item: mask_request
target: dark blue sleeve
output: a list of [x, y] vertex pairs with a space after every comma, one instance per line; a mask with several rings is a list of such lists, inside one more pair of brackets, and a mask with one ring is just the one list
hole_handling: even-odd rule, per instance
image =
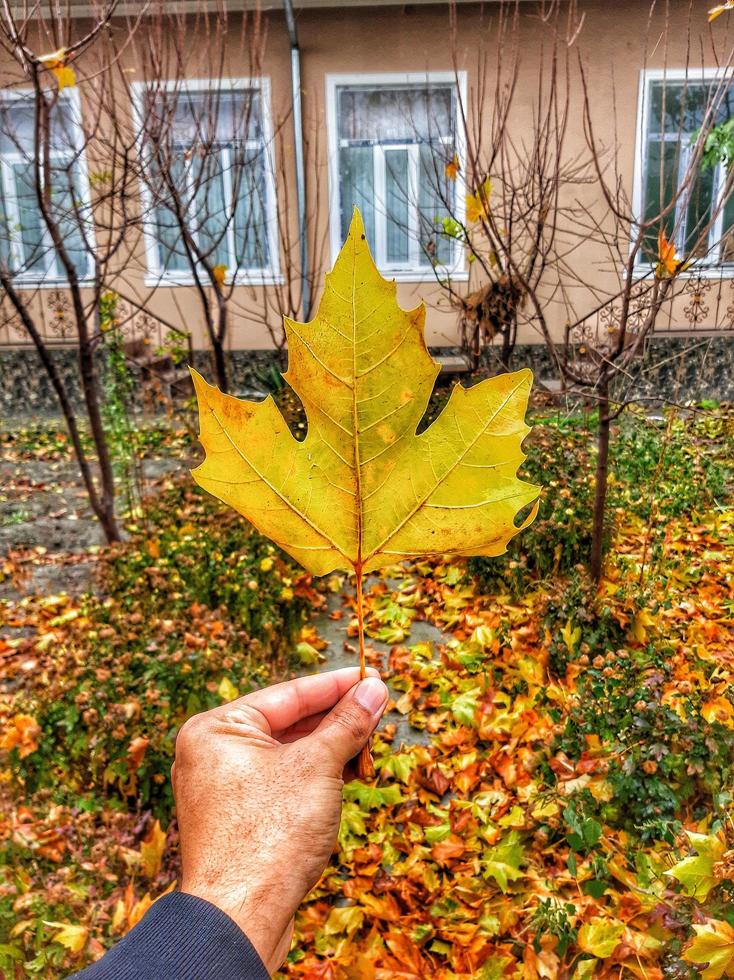
[[237, 924], [224, 912], [205, 900], [180, 892], [173, 892], [157, 901], [134, 928], [100, 960], [80, 973], [73, 975], [80, 980], [269, 980], [269, 975], [255, 949]]

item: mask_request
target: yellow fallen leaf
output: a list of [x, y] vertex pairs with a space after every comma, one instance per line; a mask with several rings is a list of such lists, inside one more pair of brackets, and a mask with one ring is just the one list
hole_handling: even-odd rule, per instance
[[162, 830], [159, 821], [156, 819], [140, 845], [141, 865], [144, 872], [149, 879], [155, 878], [160, 869], [166, 842], [166, 832]]
[[87, 944], [89, 934], [87, 926], [44, 920], [44, 925], [59, 930], [53, 938], [57, 942], [64, 946], [72, 952], [76, 954], [81, 952]]
[[227, 676], [224, 676], [221, 680], [217, 690], [218, 695], [223, 702], [229, 702], [239, 697], [239, 692], [237, 688]]
[[647, 609], [640, 609], [635, 617], [632, 628], [633, 635], [639, 643], [644, 644], [648, 638], [648, 629], [654, 626], [656, 621]]
[[734, 705], [723, 695], [704, 703], [701, 708], [701, 714], [707, 722], [712, 723], [716, 721], [730, 728], [734, 728]]
[[666, 873], [680, 882], [684, 893], [690, 897], [696, 898], [699, 902], [705, 901], [709, 893], [718, 883], [713, 868], [722, 858], [726, 850], [726, 843], [716, 835], [700, 834], [686, 831], [691, 846], [697, 853], [683, 859], [670, 868]]
[[0, 749], [9, 750], [17, 748], [20, 758], [25, 758], [36, 750], [38, 738], [41, 732], [40, 726], [34, 717], [21, 713], [9, 718], [0, 737]]
[[569, 618], [566, 624], [561, 631], [561, 635], [568, 650], [572, 654], [581, 637], [581, 628], [577, 625], [574, 629], [571, 621]]
[[705, 969], [700, 970], [701, 980], [716, 980], [723, 976], [734, 976], [734, 929], [725, 921], [710, 919], [704, 924], [692, 924], [696, 935], [685, 949], [682, 956], [684, 960], [699, 967], [706, 963]]
[[578, 933], [578, 945], [580, 949], [600, 959], [604, 959], [612, 955], [620, 941], [625, 929], [624, 924], [615, 919], [610, 918], [596, 917], [582, 925]]

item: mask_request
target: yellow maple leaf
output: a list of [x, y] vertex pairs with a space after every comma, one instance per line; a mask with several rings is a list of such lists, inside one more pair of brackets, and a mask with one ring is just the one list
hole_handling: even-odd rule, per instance
[[721, 860], [726, 850], [726, 844], [716, 835], [706, 835], [686, 831], [691, 846], [697, 853], [683, 859], [665, 872], [679, 881], [685, 894], [700, 901], [705, 901], [709, 893], [718, 884], [714, 871], [715, 864]]
[[734, 10], [734, 0], [725, 0], [725, 2], [717, 5], [709, 10], [708, 20], [711, 22], [725, 12]]
[[[425, 306], [403, 312], [396, 303], [396, 282], [382, 279], [371, 257], [359, 211], [355, 211], [347, 240], [330, 275], [315, 319], [305, 325], [285, 318], [290, 361], [285, 378], [304, 403], [308, 421], [307, 438], [296, 441], [271, 396], [257, 403], [226, 396], [192, 371], [199, 403], [201, 439], [207, 458], [192, 474], [199, 485], [235, 508], [313, 574], [324, 575], [338, 569], [355, 570], [359, 581], [363, 573], [406, 558], [427, 555], [500, 555], [512, 537], [535, 518], [539, 488], [517, 478], [517, 470], [525, 457], [520, 446], [529, 429], [523, 421], [533, 374], [528, 369], [487, 379], [467, 389], [457, 383], [442, 414], [419, 435], [415, 435], [440, 368], [426, 349], [424, 335]], [[535, 502], [535, 506], [519, 528], [514, 521], [520, 509]]]
[[623, 923], [612, 918], [595, 917], [581, 926], [578, 933], [578, 945], [581, 950], [601, 959], [611, 956], [622, 938], [625, 928]]
[[87, 944], [89, 935], [88, 928], [82, 925], [75, 925], [68, 923], [44, 920], [44, 925], [60, 930], [53, 936], [54, 940], [67, 948], [73, 953], [79, 953], [84, 949]]
[[212, 275], [215, 281], [219, 286], [223, 286], [225, 282], [227, 270], [227, 266], [223, 264], [218, 264], [212, 268]]
[[461, 170], [460, 163], [458, 155], [454, 154], [451, 160], [446, 163], [444, 168], [445, 176], [450, 180], [455, 181]]
[[491, 193], [492, 184], [489, 176], [487, 176], [479, 187], [473, 193], [466, 196], [466, 219], [468, 223], [472, 224], [487, 217], [489, 213], [489, 201]]
[[165, 831], [163, 831], [158, 820], [156, 819], [140, 845], [141, 865], [144, 872], [149, 879], [155, 878], [160, 869], [167, 836]]
[[692, 924], [696, 934], [683, 953], [682, 959], [699, 967], [703, 964], [707, 964], [706, 968], [700, 971], [701, 980], [716, 980], [723, 976], [734, 976], [734, 929], [725, 921], [710, 919], [702, 925]]
[[68, 64], [67, 57], [67, 52], [65, 48], [61, 48], [54, 52], [40, 57], [39, 61], [42, 66], [52, 72], [56, 78], [59, 91], [63, 91], [66, 88], [76, 86], [76, 75], [74, 69]]

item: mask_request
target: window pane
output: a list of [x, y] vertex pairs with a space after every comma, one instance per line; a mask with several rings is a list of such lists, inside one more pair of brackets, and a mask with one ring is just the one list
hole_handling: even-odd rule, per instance
[[11, 265], [11, 226], [5, 204], [5, 198], [4, 189], [2, 185], [2, 168], [0, 168], [0, 264], [5, 270], [10, 269]]
[[[716, 106], [716, 123], [730, 119], [734, 106], [734, 86], [727, 82], [725, 91], [720, 80], [702, 81], [655, 81], [650, 84], [643, 219], [653, 223], [644, 245], [645, 260], [655, 262], [657, 255], [657, 233], [661, 224], [670, 240], [676, 239], [681, 252], [688, 257], [708, 258], [710, 237], [708, 233], [716, 190], [716, 167], [702, 167], [693, 180], [687, 178], [687, 156], [711, 106]], [[661, 221], [655, 220], [661, 211], [674, 204], [672, 211]], [[683, 181], [687, 181], [688, 187], [684, 188]]]
[[259, 93], [251, 90], [223, 91], [212, 89], [204, 91], [187, 91], [177, 90], [159, 93], [157, 113], [160, 117], [157, 123], [159, 128], [167, 113], [171, 115], [171, 138], [176, 142], [190, 144], [197, 142], [207, 142], [230, 143], [247, 139], [258, 140], [262, 137]]
[[233, 188], [233, 197], [236, 201], [235, 214], [235, 246], [237, 267], [247, 269], [265, 269], [269, 264], [269, 251], [266, 222], [266, 201], [265, 156], [263, 152], [255, 155], [249, 155], [238, 170]]
[[[81, 191], [81, 184], [78, 166], [61, 169], [55, 168], [52, 173], [51, 211], [61, 233], [67, 251], [72, 262], [79, 273], [84, 275], [88, 268], [88, 253], [83, 232], [83, 226], [89, 219], [88, 211], [84, 206]], [[64, 276], [64, 269], [58, 257], [54, 254], [53, 270], [55, 275]]]
[[704, 256], [708, 253], [708, 233], [700, 243], [701, 234], [706, 232], [710, 223], [712, 210], [716, 169], [708, 168], [698, 173], [690, 188], [686, 210], [686, 223], [684, 253], [687, 255]]
[[48, 256], [44, 255], [44, 249], [40, 210], [37, 206], [37, 198], [35, 188], [34, 165], [26, 162], [14, 164], [12, 168], [14, 183], [15, 200], [18, 217], [18, 226], [15, 230], [18, 236], [21, 266], [18, 271], [23, 273], [34, 271], [41, 273], [45, 272]]
[[454, 184], [445, 176], [445, 164], [453, 155], [453, 149], [447, 154], [446, 147], [427, 144], [421, 144], [420, 150], [419, 191], [420, 255], [420, 264], [428, 266], [436, 264], [444, 265], [451, 264], [452, 242], [442, 231], [442, 219], [451, 215], [447, 203], [453, 203]]
[[410, 258], [409, 223], [409, 190], [408, 167], [409, 161], [407, 149], [385, 150], [386, 191], [385, 196], [386, 226], [386, 259], [388, 263], [408, 263]]
[[728, 199], [723, 210], [723, 229], [721, 247], [721, 261], [729, 263], [734, 262], [734, 193]]
[[[154, 210], [156, 240], [159, 256], [160, 270], [173, 273], [186, 271], [189, 266], [181, 236], [181, 232], [178, 217], [173, 208], [160, 205]], [[186, 188], [186, 169], [183, 157], [180, 155], [172, 159], [169, 167], [171, 181], [180, 188]], [[154, 181], [157, 199], [165, 201], [167, 196], [163, 186], [162, 177]], [[185, 207], [187, 203], [185, 192], [181, 204]]]
[[[191, 177], [193, 184], [193, 204], [191, 218], [199, 251], [204, 260], [211, 265], [231, 266], [227, 236], [231, 218], [227, 205], [224, 187], [226, 158], [221, 154], [214, 155], [210, 153], [202, 162], [194, 157], [191, 172]], [[231, 179], [229, 171], [226, 178]]]
[[354, 205], [360, 209], [364, 223], [368, 242], [374, 248], [375, 217], [374, 208], [375, 196], [373, 158], [373, 150], [371, 146], [352, 147], [341, 147], [339, 157], [340, 184], [341, 237], [342, 241], [346, 239]]
[[451, 135], [453, 131], [453, 99], [451, 86], [437, 87], [405, 87], [351, 88], [338, 90], [339, 139], [380, 142], [425, 140]]
[[[645, 193], [645, 208], [643, 217], [645, 222], [652, 222], [649, 233], [643, 244], [644, 257], [646, 261], [652, 262], [656, 261], [658, 248], [657, 239], [659, 226], [656, 219], [673, 200], [676, 192], [680, 157], [680, 142], [665, 142], [655, 139], [648, 142]], [[672, 208], [661, 222], [667, 238], [672, 241], [675, 224], [675, 212]]]

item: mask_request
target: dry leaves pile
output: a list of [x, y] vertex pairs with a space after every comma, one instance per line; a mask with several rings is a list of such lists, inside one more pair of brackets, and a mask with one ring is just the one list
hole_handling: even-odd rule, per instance
[[[734, 663], [734, 511], [709, 505], [706, 512], [657, 517], [654, 535], [642, 518], [620, 508], [611, 562], [598, 596], [574, 570], [538, 580], [526, 571], [523, 589], [479, 587], [462, 561], [433, 560], [386, 568], [366, 582], [367, 636], [388, 646], [385, 656], [368, 646], [367, 655], [390, 679], [396, 697], [374, 746], [376, 780], [347, 785], [337, 854], [298, 916], [294, 946], [282, 975], [305, 978], [570, 978], [638, 976], [642, 980], [734, 976], [734, 703], [731, 692]], [[324, 656], [322, 639], [301, 613], [323, 608], [323, 596], [273, 549], [198, 494], [169, 488], [152, 518], [154, 532], [99, 560], [116, 585], [109, 598], [76, 600], [56, 595], [2, 603], [0, 734], [4, 765], [0, 790], [0, 836], [7, 863], [0, 869], [0, 968], [7, 977], [57, 976], [97, 957], [177, 881], [177, 837], [165, 781], [173, 733], [186, 712], [225, 700], [284, 668], [266, 636], [293, 630], [292, 650], [307, 665]], [[554, 535], [569, 534], [582, 500], [547, 481], [560, 502]], [[352, 585], [331, 577], [330, 588], [344, 591], [340, 615], [354, 637], [356, 622]], [[442, 643], [411, 643], [410, 626], [422, 619], [442, 628]], [[402, 745], [394, 730], [399, 716], [408, 720], [418, 744]], [[552, 533], [542, 512], [537, 534]]]

